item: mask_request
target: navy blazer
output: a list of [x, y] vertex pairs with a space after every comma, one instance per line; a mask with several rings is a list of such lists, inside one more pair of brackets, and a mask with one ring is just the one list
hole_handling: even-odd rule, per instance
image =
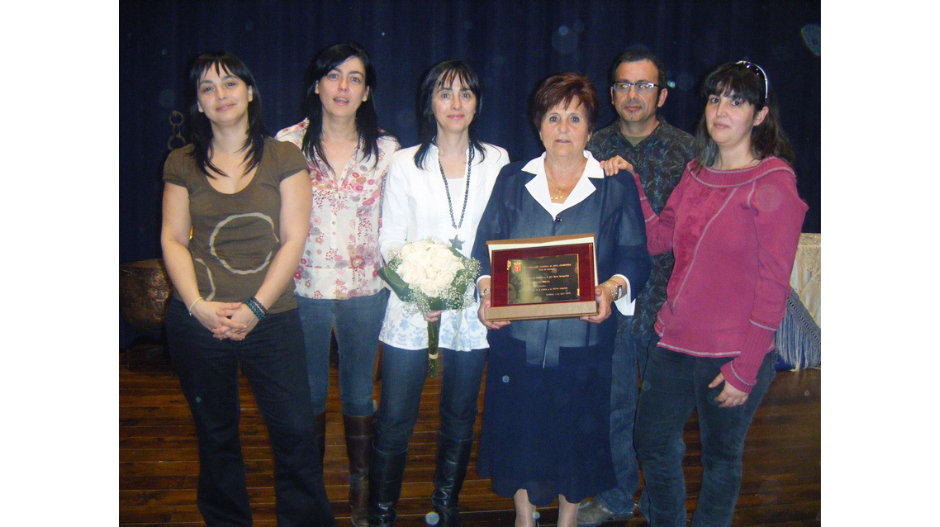
[[[481, 262], [481, 275], [492, 274], [486, 241], [561, 235], [594, 234], [598, 274], [597, 281], [603, 281], [618, 273], [629, 279], [631, 299], [635, 299], [638, 292], [642, 290], [650, 273], [651, 261], [647, 248], [645, 226], [637, 190], [631, 174], [623, 171], [613, 177], [587, 178], [596, 190], [580, 203], [563, 211], [555, 218], [536, 201], [525, 187], [537, 174], [522, 171], [527, 162], [517, 162], [505, 166], [501, 171], [479, 225], [472, 255]], [[599, 325], [581, 321], [577, 318], [517, 321], [497, 331], [490, 331], [490, 346], [495, 347], [494, 341], [509, 337], [526, 342], [527, 363], [544, 367], [557, 366], [559, 348], [581, 348], [612, 343], [617, 328], [614, 315]]]

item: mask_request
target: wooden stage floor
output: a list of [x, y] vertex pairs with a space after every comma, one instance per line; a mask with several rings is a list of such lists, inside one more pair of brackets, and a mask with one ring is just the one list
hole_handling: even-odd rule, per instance
[[[204, 525], [195, 504], [198, 467], [196, 439], [191, 417], [174, 373], [159, 354], [132, 353], [129, 369], [126, 353], [121, 355], [120, 378], [120, 526], [179, 526]], [[732, 526], [738, 527], [791, 527], [820, 525], [821, 494], [820, 445], [821, 408], [820, 403], [821, 370], [806, 370], [798, 372], [779, 372], [761, 406], [748, 435], [744, 460], [744, 479]], [[421, 404], [421, 413], [412, 441], [396, 526], [425, 526], [424, 516], [429, 510], [439, 414], [435, 410], [440, 391], [439, 378], [427, 381]], [[265, 429], [246, 382], [242, 379], [242, 442], [255, 526], [274, 526], [273, 463]], [[331, 386], [327, 412], [327, 443], [324, 477], [338, 525], [348, 525], [347, 466], [335, 370], [331, 367]], [[475, 443], [465, 484], [460, 499], [464, 526], [512, 526], [514, 517], [512, 501], [493, 494], [488, 480], [479, 479], [474, 471], [477, 447]], [[701, 482], [700, 445], [695, 416], [684, 429], [687, 448], [684, 462], [690, 511], [694, 509]], [[555, 507], [540, 509], [542, 526], [555, 524]], [[639, 516], [628, 522], [608, 522], [608, 526], [640, 527], [649, 525]], [[476, 422], [477, 439], [481, 421]]]

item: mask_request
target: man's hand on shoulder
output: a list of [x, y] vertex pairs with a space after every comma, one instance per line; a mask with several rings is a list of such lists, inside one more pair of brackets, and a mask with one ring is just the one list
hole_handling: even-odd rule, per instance
[[626, 170], [632, 174], [634, 174], [634, 166], [618, 155], [605, 161], [599, 161], [601, 167], [604, 171], [606, 176], [611, 176], [617, 174], [621, 170]]

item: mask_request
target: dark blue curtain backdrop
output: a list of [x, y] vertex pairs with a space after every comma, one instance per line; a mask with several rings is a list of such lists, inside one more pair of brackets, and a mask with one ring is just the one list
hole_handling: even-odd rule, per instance
[[697, 87], [706, 73], [719, 64], [746, 58], [764, 66], [778, 94], [784, 128], [793, 142], [800, 193], [810, 206], [803, 232], [820, 232], [820, 66], [819, 47], [820, 1], [635, 1], [591, 0], [329, 1], [265, 0], [257, 1], [123, 1], [120, 8], [120, 259], [124, 261], [160, 257], [159, 239], [162, 166], [174, 129], [169, 120], [173, 111], [187, 112], [183, 105], [185, 66], [201, 51], [226, 50], [240, 57], [250, 67], [260, 86], [265, 123], [271, 133], [299, 121], [303, 72], [316, 52], [329, 44], [352, 40], [361, 43], [373, 56], [379, 84], [374, 96], [381, 126], [397, 135], [404, 147], [416, 143], [414, 100], [420, 74], [435, 61], [453, 58], [467, 60], [483, 80], [485, 89], [480, 126], [481, 139], [505, 147], [513, 160], [531, 159], [543, 151], [527, 117], [527, 101], [540, 79], [563, 70], [583, 73], [594, 81], [602, 98], [601, 127], [616, 117], [610, 105], [607, 71], [615, 56], [632, 44], [642, 44], [664, 59], [670, 80], [669, 95], [661, 114], [669, 122], [691, 133], [703, 110]]

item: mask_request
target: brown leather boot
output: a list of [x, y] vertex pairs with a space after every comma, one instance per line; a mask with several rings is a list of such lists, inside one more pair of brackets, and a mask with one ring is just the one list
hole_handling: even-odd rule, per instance
[[349, 480], [349, 501], [351, 513], [351, 523], [357, 527], [368, 527], [368, 510], [369, 484], [368, 471], [372, 448], [374, 415], [362, 417], [354, 417], [343, 414], [350, 475]]

